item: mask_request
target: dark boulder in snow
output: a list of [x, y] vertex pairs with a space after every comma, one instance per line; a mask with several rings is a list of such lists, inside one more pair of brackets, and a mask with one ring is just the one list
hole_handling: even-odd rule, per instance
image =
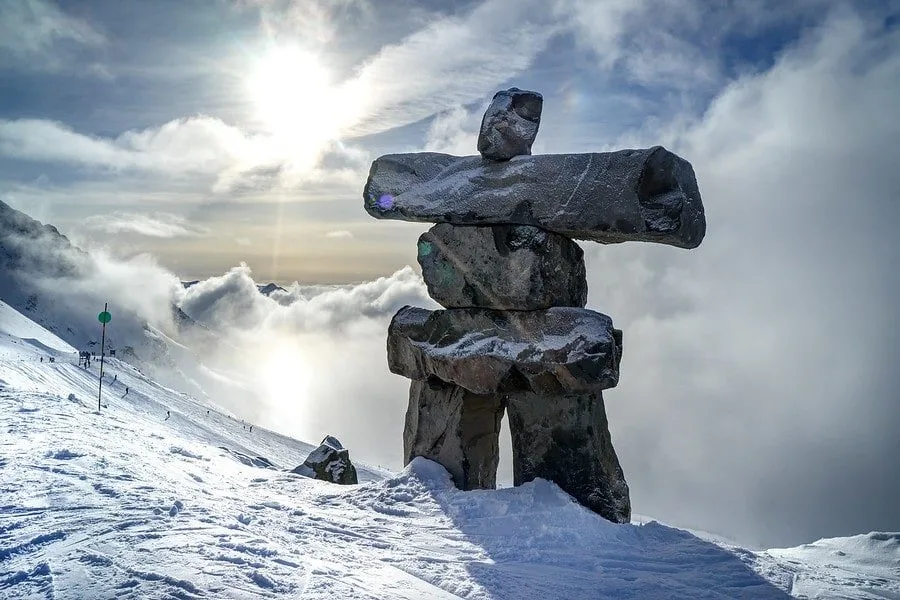
[[519, 485], [537, 478], [552, 480], [581, 504], [613, 522], [629, 523], [631, 515], [629, 489], [611, 441], [602, 393], [547, 395], [524, 392], [509, 394], [507, 406], [513, 451], [514, 485]]
[[477, 148], [483, 158], [496, 161], [507, 160], [515, 156], [531, 154], [531, 147], [537, 135], [542, 110], [543, 98], [541, 93], [514, 88], [496, 92], [483, 118], [477, 144]]
[[349, 457], [349, 450], [343, 447], [341, 443], [334, 437], [329, 435], [324, 438], [318, 448], [313, 451], [301, 465], [292, 470], [292, 472], [312, 478], [345, 485], [358, 483], [357, 472]]
[[615, 387], [618, 381], [622, 342], [621, 331], [615, 330], [610, 317], [587, 309], [560, 307], [539, 311], [496, 311], [485, 309], [453, 309], [432, 311], [406, 306], [395, 315], [389, 327], [387, 344], [389, 368], [392, 372], [414, 380], [426, 380], [432, 377], [460, 386], [476, 394], [519, 391], [532, 391], [538, 393], [584, 393]]
[[538, 310], [558, 306], [584, 307], [587, 297], [583, 250], [569, 238], [530, 226], [459, 227], [447, 224], [437, 224], [420, 237], [418, 243], [418, 259], [430, 296], [447, 308], [478, 307], [505, 310]]
[[412, 381], [404, 431], [404, 464], [408, 464], [417, 456], [428, 458], [444, 466], [450, 474], [456, 486], [461, 490], [492, 489], [496, 486], [496, 473], [499, 457], [499, 432], [504, 408], [498, 395], [476, 395], [460, 387], [433, 379], [426, 381]]
[[505, 162], [486, 161], [477, 156], [461, 157], [436, 153], [396, 154], [381, 156], [373, 162], [364, 191], [365, 210], [376, 218], [462, 225], [496, 225], [511, 224], [532, 225], [572, 238], [608, 243], [635, 241], [654, 242], [692, 249], [701, 243], [706, 229], [704, 210], [693, 169], [690, 163], [662, 147], [601, 153], [519, 156]]

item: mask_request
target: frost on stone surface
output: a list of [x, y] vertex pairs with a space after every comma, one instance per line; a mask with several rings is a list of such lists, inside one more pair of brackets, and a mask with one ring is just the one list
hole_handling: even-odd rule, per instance
[[587, 309], [560, 307], [539, 311], [495, 311], [483, 309], [453, 309], [433, 311], [405, 306], [394, 316], [388, 331], [388, 363], [392, 372], [417, 380], [433, 377], [459, 386], [478, 394], [518, 390], [555, 393], [563, 391], [588, 392], [614, 387], [618, 382], [618, 370], [621, 357], [621, 332], [613, 328], [612, 320], [607, 316]]
[[339, 484], [354, 484], [358, 483], [356, 470], [350, 459], [348, 450], [334, 437], [329, 435], [324, 438], [318, 448], [312, 451], [303, 463], [293, 470], [293, 472], [309, 477]]
[[607, 243], [642, 241], [693, 249], [700, 244], [705, 234], [705, 215], [694, 172], [690, 163], [657, 145], [652, 148], [601, 153], [519, 156], [505, 162], [489, 162], [477, 156], [460, 157], [435, 153], [384, 155], [373, 162], [364, 191], [364, 205], [368, 213], [376, 218], [462, 225], [532, 225], [572, 238]]

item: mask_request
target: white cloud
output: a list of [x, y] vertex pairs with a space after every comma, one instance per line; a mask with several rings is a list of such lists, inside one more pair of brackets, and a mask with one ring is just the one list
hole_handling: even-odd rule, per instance
[[325, 237], [332, 239], [351, 239], [354, 237], [351, 231], [345, 230], [333, 230], [335, 231], [330, 231], [325, 234]]
[[234, 240], [238, 245], [247, 247], [252, 246], [252, 241], [248, 238], [243, 237], [239, 237]]
[[89, 230], [111, 234], [119, 234], [126, 233], [158, 238], [194, 237], [208, 235], [209, 229], [191, 224], [183, 217], [170, 213], [142, 214], [116, 211], [109, 214], [91, 216], [82, 221], [82, 226]]
[[475, 101], [494, 92], [496, 87], [527, 68], [560, 28], [545, 9], [545, 3], [539, 0], [487, 0], [463, 17], [442, 17], [396, 44], [386, 46], [359, 68], [358, 75], [343, 86], [343, 94], [354, 101], [344, 131], [349, 135], [367, 135], [417, 121], [460, 104]]
[[311, 46], [326, 44], [334, 39], [339, 24], [351, 13], [358, 17], [365, 18], [371, 11], [370, 3], [365, 0], [330, 0], [326, 2], [319, 0], [239, 0], [236, 4], [257, 8], [260, 13], [261, 25], [268, 38], [275, 40], [286, 37], [295, 40], [299, 31], [303, 40]]
[[211, 117], [196, 117], [172, 121], [159, 127], [125, 132], [116, 138], [82, 135], [61, 123], [36, 119], [0, 120], [0, 154], [10, 157], [40, 161], [63, 162], [89, 167], [98, 167], [113, 170], [136, 169], [177, 173], [202, 172], [217, 172], [230, 166], [265, 156], [264, 150], [255, 138], [245, 135], [239, 130]]
[[181, 302], [182, 309], [195, 319], [223, 331], [239, 330], [257, 327], [267, 315], [266, 306], [268, 298], [259, 293], [255, 283], [250, 276], [250, 269], [245, 265], [233, 268], [223, 276], [209, 278], [189, 288]]
[[240, 330], [253, 331], [255, 335], [267, 331], [287, 334], [332, 331], [341, 332], [351, 328], [355, 322], [371, 319], [385, 320], [405, 304], [425, 304], [436, 306], [428, 297], [422, 279], [409, 266], [389, 276], [354, 285], [338, 286], [302, 286], [294, 283], [277, 302], [259, 293], [248, 266], [242, 265], [230, 270], [224, 275], [207, 279], [186, 290], [181, 302], [182, 308], [190, 315], [221, 330]]
[[392, 442], [400, 439], [408, 385], [405, 379], [388, 375], [384, 343], [389, 318], [405, 304], [436, 307], [428, 298], [423, 281], [409, 266], [385, 278], [344, 287], [291, 285], [286, 292], [274, 292], [269, 298], [259, 293], [247, 267], [231, 268], [227, 274], [201, 282], [185, 291], [180, 305], [188, 314], [213, 327], [228, 341], [202, 351], [208, 363], [228, 366], [228, 370], [254, 383], [260, 397], [259, 405], [233, 407], [238, 413], [270, 427], [306, 439], [317, 439], [326, 433], [344, 436], [355, 455], [379, 464], [400, 465], [401, 444]]
[[292, 146], [286, 146], [270, 136], [247, 133], [216, 118], [199, 116], [167, 122], [160, 127], [127, 131], [114, 138], [87, 135], [76, 132], [62, 123], [36, 119], [0, 120], [0, 156], [43, 162], [59, 162], [120, 175], [129, 172], [162, 173], [171, 177], [206, 176], [213, 179], [203, 185], [215, 193], [226, 194], [233, 191], [290, 188], [327, 181], [331, 184], [356, 183], [365, 176], [370, 155], [362, 149], [336, 141], [326, 144], [314, 152], [295, 159]]
[[816, 22], [831, 4], [825, 0], [804, 0], [796, 2], [782, 2], [778, 0], [753, 0], [737, 3], [714, 3], [698, 0], [556, 0], [553, 5], [554, 12], [574, 35], [581, 46], [593, 52], [600, 70], [620, 69], [629, 80], [642, 85], [663, 86], [690, 92], [699, 88], [712, 90], [724, 81], [721, 44], [725, 38], [736, 32], [742, 35], [751, 35], [770, 25], [780, 26], [800, 18]]
[[[106, 38], [86, 21], [64, 14], [54, 2], [47, 0], [4, 0], [0, 5], [0, 47], [17, 60], [16, 65], [33, 69], [59, 70], [66, 63], [65, 56], [53, 49], [58, 42], [67, 41], [83, 46], [93, 47], [102, 46]], [[98, 64], [91, 69], [103, 69]]]
[[477, 153], [477, 140], [479, 133], [482, 116], [487, 107], [486, 103], [472, 112], [468, 111], [462, 106], [456, 106], [445, 112], [438, 114], [432, 122], [426, 135], [424, 150], [428, 151], [462, 155], [469, 155]]
[[890, 364], [900, 353], [896, 334], [899, 250], [893, 229], [900, 220], [900, 175], [894, 166], [900, 127], [894, 111], [900, 92], [900, 34], [842, 8], [781, 57], [771, 70], [729, 83], [700, 118], [686, 116], [667, 127], [648, 128], [619, 141], [620, 148], [665, 143], [694, 163], [710, 226], [704, 244], [690, 252], [646, 245], [586, 246], [592, 306], [611, 315], [626, 334], [620, 386], [606, 395], [610, 421], [637, 510], [689, 526], [697, 525], [759, 544], [782, 544], [899, 525], [897, 465], [882, 458], [896, 454], [900, 414], [896, 407], [897, 374]]

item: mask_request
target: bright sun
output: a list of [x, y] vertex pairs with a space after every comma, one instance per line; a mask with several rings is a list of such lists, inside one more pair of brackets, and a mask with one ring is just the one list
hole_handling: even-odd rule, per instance
[[271, 133], [284, 138], [303, 138], [293, 140], [297, 143], [302, 141], [305, 146], [318, 146], [336, 136], [339, 115], [334, 102], [335, 91], [331, 84], [330, 74], [313, 54], [292, 46], [273, 47], [257, 63], [247, 82], [257, 117]]
[[305, 367], [309, 362], [305, 353], [297, 342], [284, 342], [274, 341], [269, 347], [264, 359], [259, 364], [259, 380], [272, 406], [289, 414], [305, 406], [308, 399], [311, 382], [311, 373]]

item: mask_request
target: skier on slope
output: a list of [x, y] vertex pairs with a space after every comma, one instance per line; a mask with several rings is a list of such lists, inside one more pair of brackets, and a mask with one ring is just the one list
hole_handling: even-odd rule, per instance
[[170, 416], [170, 412], [168, 409], [166, 412], [166, 418], [163, 420], [165, 421], [169, 420]]

